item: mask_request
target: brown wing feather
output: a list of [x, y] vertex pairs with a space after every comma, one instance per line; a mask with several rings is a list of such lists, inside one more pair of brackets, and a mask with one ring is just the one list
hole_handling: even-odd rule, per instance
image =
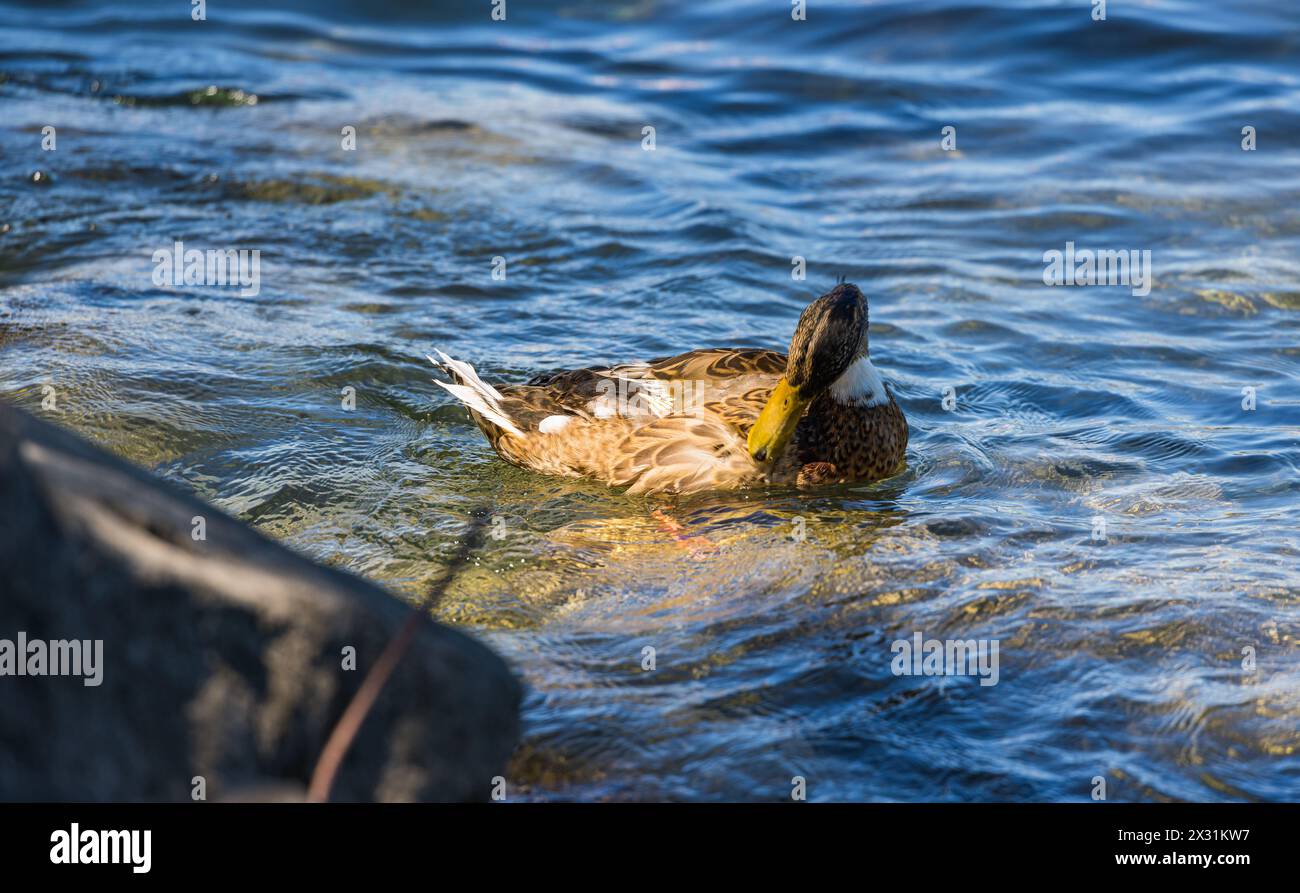
[[[474, 416], [500, 454], [509, 461], [544, 472], [572, 475], [593, 475], [635, 494], [657, 492], [683, 493], [740, 486], [761, 476], [746, 452], [746, 437], [786, 364], [785, 354], [759, 349], [704, 349], [642, 363], [555, 371], [534, 376], [526, 385], [498, 386], [500, 408], [526, 437], [503, 437], [504, 432], [475, 412]], [[540, 434], [541, 423], [551, 416], [571, 416], [571, 422], [553, 435]], [[617, 404], [596, 404], [610, 394], [616, 384]], [[663, 402], [665, 392], [690, 402]], [[641, 390], [658, 399], [638, 403]], [[681, 391], [670, 387], [676, 381], [686, 385]], [[655, 412], [643, 412], [648, 404]]]
[[511, 418], [526, 431], [534, 430], [544, 418], [554, 415], [573, 415], [585, 418], [593, 416], [593, 401], [613, 394], [618, 402], [609, 404], [621, 415], [642, 413], [648, 404], [639, 400], [640, 382], [702, 382], [703, 388], [672, 392], [678, 403], [672, 411], [689, 410], [701, 404], [732, 427], [747, 434], [785, 366], [786, 356], [774, 350], [718, 348], [698, 350], [646, 362], [605, 367], [595, 366], [538, 374], [525, 385], [499, 387]]
[[539, 374], [530, 379], [524, 387], [545, 388], [560, 403], [585, 402], [595, 396], [600, 382], [604, 380], [607, 368], [594, 366], [571, 370], [560, 370]]
[[747, 438], [750, 430], [761, 412], [772, 392], [772, 386], [764, 386], [751, 389], [742, 394], [731, 395], [719, 400], [705, 404], [704, 410], [717, 417], [742, 436]]
[[715, 380], [751, 375], [779, 376], [785, 371], [786, 355], [773, 350], [742, 348], [714, 348], [695, 350], [674, 356], [653, 359], [644, 364], [633, 364], [622, 367], [615, 367], [614, 371], [626, 370], [629, 375], [641, 369], [655, 378], [671, 380], [688, 379], [706, 379]]
[[685, 493], [738, 486], [759, 473], [746, 453], [744, 440], [731, 428], [720, 420], [708, 417], [677, 415], [658, 419], [633, 430], [614, 449], [606, 480], [613, 486], [626, 486], [630, 494], [661, 492]]

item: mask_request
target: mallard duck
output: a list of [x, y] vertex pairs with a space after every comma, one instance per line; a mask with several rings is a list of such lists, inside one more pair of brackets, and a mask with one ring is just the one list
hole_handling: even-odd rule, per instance
[[482, 381], [472, 366], [440, 352], [428, 359], [450, 376], [452, 383], [434, 380], [465, 405], [498, 454], [512, 464], [544, 473], [596, 479], [634, 494], [681, 493], [742, 488], [771, 483], [803, 486], [881, 479], [895, 474], [903, 465], [908, 438], [908, 423], [868, 356], [868, 307], [860, 288], [845, 282], [807, 305], [798, 322], [787, 354], [765, 349], [703, 349], [641, 363], [559, 371], [536, 376], [525, 385], [492, 386]]

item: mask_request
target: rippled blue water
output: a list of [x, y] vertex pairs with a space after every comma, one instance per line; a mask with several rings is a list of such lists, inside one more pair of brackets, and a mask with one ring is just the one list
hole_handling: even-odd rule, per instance
[[[1300, 7], [1287, 3], [1112, 2], [1102, 23], [1087, 2], [818, 2], [797, 22], [783, 2], [509, 2], [506, 22], [490, 21], [491, 3], [225, 3], [192, 22], [185, 4], [0, 3], [0, 393], [152, 468], [304, 552], [420, 598], [472, 516], [491, 517], [500, 533], [433, 611], [489, 640], [527, 681], [526, 738], [509, 772], [512, 798], [786, 799], [800, 775], [811, 799], [1085, 800], [1104, 777], [1110, 800], [1294, 800], [1300, 790], [1300, 486]], [[908, 471], [880, 485], [645, 500], [506, 467], [431, 381], [424, 355], [436, 346], [472, 361], [490, 381], [520, 381], [542, 370], [722, 345], [785, 346], [802, 305], [846, 275], [870, 296], [872, 353], [913, 424]], [[153, 284], [153, 252], [173, 244], [261, 250], [261, 292]], [[891, 643], [914, 636], [999, 641], [1000, 681], [893, 674]], [[1078, 248], [1151, 251], [1153, 288], [1045, 286], [1043, 253]], [[55, 126], [55, 151], [42, 151], [43, 127]], [[356, 151], [341, 148], [344, 127], [356, 127]]]

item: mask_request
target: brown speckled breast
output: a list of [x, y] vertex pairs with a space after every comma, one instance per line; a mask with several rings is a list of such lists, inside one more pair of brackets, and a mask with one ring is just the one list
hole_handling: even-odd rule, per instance
[[841, 481], [877, 480], [891, 476], [903, 466], [908, 439], [908, 427], [905, 417], [891, 395], [888, 404], [869, 407], [839, 403], [829, 394], [823, 394], [811, 404], [796, 429], [794, 448], [800, 466], [816, 465], [820, 470], [818, 478], [829, 477], [820, 463], [827, 463], [834, 467], [833, 479]]

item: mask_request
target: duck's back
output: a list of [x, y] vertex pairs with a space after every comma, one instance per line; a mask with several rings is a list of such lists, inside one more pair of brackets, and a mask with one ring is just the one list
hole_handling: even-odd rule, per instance
[[640, 363], [553, 371], [535, 376], [527, 384], [492, 389], [495, 402], [488, 413], [470, 410], [498, 453], [513, 464], [550, 474], [591, 477], [633, 493], [680, 492], [731, 488], [755, 482], [763, 476], [747, 454], [745, 438], [784, 369], [785, 355], [771, 350], [718, 348], [699, 350]]

